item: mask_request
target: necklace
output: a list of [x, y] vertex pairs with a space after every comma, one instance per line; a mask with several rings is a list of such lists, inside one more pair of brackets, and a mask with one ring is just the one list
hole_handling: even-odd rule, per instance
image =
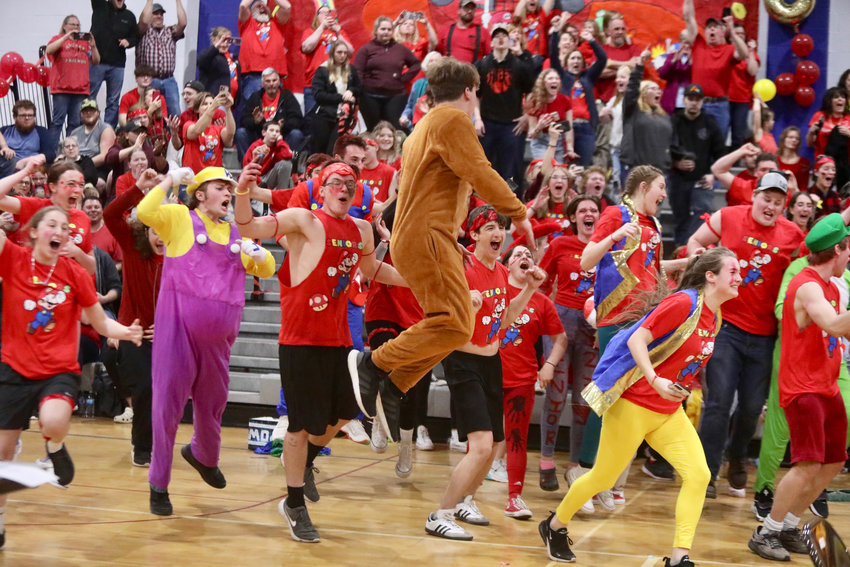
[[31, 268], [32, 280], [34, 284], [40, 283], [46, 287], [48, 286], [58, 261], [52, 265], [45, 281], [43, 282], [39, 282], [35, 272], [35, 266], [34, 253], [31, 257]]

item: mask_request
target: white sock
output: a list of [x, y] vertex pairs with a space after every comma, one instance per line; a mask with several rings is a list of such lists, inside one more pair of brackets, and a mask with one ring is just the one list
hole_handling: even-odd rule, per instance
[[436, 515], [439, 517], [448, 517], [453, 518], [455, 513], [455, 509], [438, 509]]
[[403, 443], [408, 443], [408, 444], [412, 443], [413, 430], [411, 428], [410, 430], [400, 429], [400, 442]]
[[47, 449], [48, 453], [54, 453], [62, 449], [64, 445], [64, 441], [57, 442], [51, 441], [47, 441]]
[[801, 518], [796, 516], [789, 512], [788, 512], [784, 519], [783, 526], [783, 530], [791, 530], [796, 529], [799, 525]]
[[781, 532], [783, 529], [783, 522], [777, 521], [773, 519], [769, 514], [765, 519], [763, 524], [764, 528], [768, 531], [775, 532]]

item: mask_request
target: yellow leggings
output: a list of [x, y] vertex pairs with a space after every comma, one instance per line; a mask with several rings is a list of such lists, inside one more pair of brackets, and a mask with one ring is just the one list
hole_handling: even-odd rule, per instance
[[690, 550], [701, 513], [710, 476], [701, 442], [692, 424], [681, 407], [672, 414], [657, 413], [621, 398], [603, 415], [599, 448], [595, 464], [590, 472], [582, 476], [572, 485], [556, 511], [558, 519], [566, 525], [582, 505], [598, 493], [611, 488], [632, 458], [644, 439], [675, 468], [683, 480], [676, 506], [676, 530], [673, 546]]

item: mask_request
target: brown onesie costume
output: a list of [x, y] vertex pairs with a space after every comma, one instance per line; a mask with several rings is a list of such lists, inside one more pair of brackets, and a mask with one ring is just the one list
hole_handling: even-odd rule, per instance
[[374, 351], [371, 359], [379, 368], [389, 371], [393, 383], [404, 393], [449, 353], [468, 342], [472, 334], [474, 313], [457, 240], [459, 228], [467, 214], [469, 192], [474, 188], [478, 195], [517, 223], [526, 218], [526, 207], [516, 197], [507, 184], [492, 168], [483, 151], [469, 116], [461, 110], [450, 106], [437, 106], [422, 119], [404, 145], [402, 168], [394, 226], [390, 249], [395, 267], [406, 280], [425, 313], [424, 319]]

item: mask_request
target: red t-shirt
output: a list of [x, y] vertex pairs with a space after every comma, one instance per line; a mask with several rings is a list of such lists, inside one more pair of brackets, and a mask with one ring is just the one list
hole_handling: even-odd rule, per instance
[[[634, 43], [630, 44], [627, 43], [620, 47], [612, 46], [607, 44], [601, 45], [607, 55], [609, 61], [628, 61], [635, 57], [639, 57], [643, 49]], [[615, 94], [615, 77], [605, 79], [600, 78], [596, 83], [595, 88], [596, 98], [606, 102]]]
[[771, 132], [763, 132], [762, 136], [757, 142], [758, 146], [760, 147], [763, 152], [774, 154], [774, 155], [778, 153], [778, 147], [775, 138]]
[[[90, 219], [81, 209], [72, 209], [68, 211], [69, 219], [70, 238], [82, 251], [88, 253], [92, 251], [92, 244], [90, 232]], [[52, 200], [33, 197], [17, 197], [20, 204], [20, 211], [17, 216], [18, 221], [23, 227], [38, 210], [54, 205]], [[29, 245], [29, 232], [19, 230], [15, 234], [20, 236], [21, 241], [15, 242], [20, 245]]]
[[[333, 30], [325, 29], [321, 35], [319, 40], [313, 51], [308, 53], [303, 53], [306, 62], [305, 67], [305, 78], [304, 87], [311, 88], [313, 76], [318, 69], [328, 58], [331, 45], [341, 37], [350, 43], [350, 41], [344, 32], [340, 32], [339, 36]], [[302, 35], [302, 46], [306, 40], [316, 30], [310, 29], [306, 29]]]
[[393, 178], [396, 173], [396, 169], [384, 163], [379, 162], [375, 168], [371, 169], [362, 168], [359, 182], [370, 189], [375, 201], [383, 202], [387, 200], [389, 196], [389, 188]]
[[572, 86], [570, 91], [571, 105], [573, 113], [573, 120], [579, 119], [590, 120], [591, 118], [587, 101], [584, 87], [577, 79]]
[[136, 184], [136, 180], [133, 176], [132, 171], [128, 171], [121, 175], [116, 179], [115, 184], [115, 191], [116, 197], [121, 195], [125, 193], [132, 188]]
[[775, 226], [769, 227], [756, 223], [752, 215], [752, 206], [741, 206], [721, 208], [721, 235], [720, 244], [735, 252], [739, 260], [743, 280], [739, 288], [739, 296], [726, 302], [723, 309], [724, 319], [747, 332], [758, 335], [771, 335], [776, 333], [777, 322], [774, 313], [774, 306], [779, 290], [783, 274], [805, 238], [799, 227], [784, 217], [779, 217]]
[[[180, 115], [179, 130], [181, 141], [183, 140], [183, 132], [186, 124], [192, 122], [197, 122], [199, 119], [199, 115], [191, 108], [189, 108]], [[220, 108], [216, 108], [213, 115], [212, 124], [224, 126], [226, 125], [226, 113]]]
[[526, 12], [526, 17], [522, 23], [523, 31], [526, 37], [526, 49], [533, 55], [543, 55], [544, 57], [548, 55], [548, 41], [549, 37], [547, 31], [549, 22], [549, 18], [541, 8], [536, 13]]
[[573, 309], [582, 310], [587, 299], [593, 295], [593, 290], [596, 268], [594, 267], [587, 271], [582, 270], [580, 266], [580, 259], [586, 244], [582, 242], [575, 235], [565, 235], [556, 238], [550, 243], [540, 263], [540, 267], [547, 272], [548, 276], [540, 290], [548, 296], [557, 278], [556, 303]]
[[483, 297], [482, 305], [475, 315], [475, 322], [473, 334], [470, 341], [473, 345], [482, 346], [487, 346], [497, 339], [502, 323], [501, 319], [509, 303], [508, 290], [508, 269], [498, 261], [491, 270], [476, 257], [472, 256], [472, 265], [465, 268], [465, 274], [470, 290], [476, 290], [482, 293]]
[[[404, 328], [408, 328], [421, 320], [424, 316], [422, 309], [412, 292], [406, 287], [388, 285], [372, 280], [370, 285], [365, 307], [364, 319], [368, 322], [373, 321], [389, 321], [397, 324]], [[382, 261], [392, 266], [392, 261], [388, 250]]]
[[[747, 58], [737, 62], [733, 67], [730, 80], [729, 89], [729, 96], [730, 102], [752, 103], [753, 94], [752, 89], [755, 82], [755, 77], [749, 74]], [[760, 65], [760, 60], [756, 54], [756, 60]], [[775, 150], [764, 150], [775, 154]]]
[[805, 393], [819, 394], [829, 398], [841, 394], [837, 384], [842, 356], [842, 344], [840, 338], [828, 334], [812, 321], [806, 328], [799, 328], [794, 311], [794, 304], [797, 290], [805, 283], [814, 282], [820, 286], [826, 299], [837, 313], [839, 312], [839, 292], [835, 282], [825, 281], [812, 267], [806, 267], [792, 279], [788, 286], [782, 314], [783, 321], [782, 326], [780, 360], [778, 378], [780, 407], [786, 407], [798, 396]]
[[265, 121], [272, 120], [276, 114], [281, 94], [279, 89], [276, 94], [275, 98], [269, 98], [264, 91], [261, 98], [262, 102], [262, 108], [263, 116]]
[[[531, 113], [532, 116], [539, 117], [546, 114], [557, 113], [558, 117], [557, 120], [558, 122], [566, 120], [567, 114], [572, 108], [571, 99], [562, 93], [558, 93], [553, 101], [548, 103], [538, 111]], [[540, 132], [548, 132], [549, 128], [547, 127]]]
[[[490, 42], [490, 35], [489, 31], [478, 24], [474, 24], [463, 30], [455, 24], [452, 36], [452, 43], [450, 53], [448, 47], [448, 37], [451, 26], [445, 26], [440, 32], [438, 45], [436, 50], [443, 55], [450, 55], [461, 62], [468, 63], [472, 63], [490, 53], [491, 49]], [[476, 35], [476, 29], [480, 29], [477, 56], [475, 58]]]
[[[834, 127], [841, 125], [850, 128], [850, 115], [845, 115], [837, 119], [831, 116], [826, 117], [816, 139], [814, 154], [816, 157], [824, 154], [826, 145], [829, 135]], [[817, 111], [810, 120], [809, 125], [810, 129], [820, 118], [825, 116], [822, 111]]]
[[[268, 22], [260, 23], [249, 16], [246, 21], [238, 23], [238, 29], [242, 42], [239, 57], [242, 73], [261, 72], [268, 67], [272, 67], [277, 70], [281, 78], [285, 78], [288, 73], [284, 40], [284, 27], [273, 15]], [[272, 0], [266, 0], [270, 11], [277, 9], [276, 3]]]
[[[635, 302], [634, 293], [643, 291], [650, 292], [655, 289], [657, 278], [656, 274], [660, 273], [661, 235], [653, 218], [642, 214], [638, 214], [639, 222], [641, 228], [640, 245], [634, 253], [628, 259], [627, 264], [632, 273], [639, 277], [639, 282], [629, 294], [602, 319], [598, 321], [598, 327], [617, 323], [622, 314], [632, 308]], [[623, 213], [619, 207], [611, 206], [603, 211], [591, 237], [591, 242], [601, 242], [623, 225], [622, 217]]]
[[7, 241], [0, 256], [0, 276], [3, 280], [2, 360], [20, 374], [32, 380], [46, 379], [61, 373], [81, 373], [77, 357], [79, 346], [81, 309], [99, 303], [91, 276], [73, 260], [60, 256], [55, 267], [32, 262], [32, 250]]
[[789, 164], [782, 161], [779, 157], [777, 163], [780, 170], [785, 171], [790, 171], [795, 177], [799, 189], [803, 190], [808, 187], [810, 175], [810, 163], [808, 159], [804, 157], [800, 157], [799, 161], [793, 164]]
[[751, 205], [753, 200], [753, 192], [759, 182], [755, 177], [748, 179], [736, 176], [733, 180], [726, 195], [727, 204], [730, 206], [745, 205]]
[[[47, 56], [51, 64], [50, 71], [50, 91], [54, 94], [63, 93], [88, 95], [90, 91], [89, 70], [90, 47], [88, 41], [68, 39], [62, 45], [58, 53]], [[48, 43], [53, 43], [65, 34], [60, 34], [53, 37]]]
[[[135, 88], [121, 96], [119, 107], [119, 114], [129, 114], [130, 108], [139, 103], [140, 101], [140, 96], [138, 90]], [[161, 110], [163, 116], [168, 116], [166, 100], [161, 93], [158, 92], [153, 95], [154, 100], [158, 100], [162, 103]]]
[[222, 156], [223, 150], [221, 138], [221, 133], [226, 127], [212, 124], [195, 140], [190, 140], [187, 136], [187, 131], [194, 122], [185, 123], [183, 131], [184, 149], [182, 164], [185, 167], [190, 167], [193, 171], [198, 172], [207, 167], [214, 166], [222, 167]]
[[703, 87], [704, 95], [708, 97], [718, 97], [729, 96], [729, 88], [733, 68], [736, 63], [734, 46], [730, 44], [723, 44], [718, 46], [710, 47], [702, 36], [698, 35], [694, 42], [692, 50], [692, 79]]
[[[265, 175], [280, 161], [287, 160], [291, 160], [293, 155], [290, 148], [283, 138], [280, 138], [266, 155], [261, 163], [261, 174]], [[247, 167], [254, 159], [254, 150], [264, 144], [262, 137], [250, 145], [243, 158], [243, 167]]]
[[[518, 318], [499, 332], [499, 351], [502, 363], [503, 387], [508, 388], [532, 384], [536, 381], [538, 370], [538, 363], [535, 344], [540, 337], [561, 334], [564, 330], [554, 304], [551, 299], [539, 292], [535, 292]], [[511, 300], [521, 292], [520, 288], [508, 285], [508, 295]]]
[[278, 344], [289, 345], [336, 346], [352, 346], [347, 313], [349, 287], [363, 255], [363, 244], [360, 232], [355, 222], [349, 217], [337, 220], [320, 209], [312, 212], [323, 224], [325, 232], [325, 248], [317, 265], [303, 281], [295, 286], [291, 286], [290, 261], [291, 255], [287, 255], [278, 273], [281, 302], [281, 323]]
[[[703, 303], [696, 329], [678, 349], [655, 368], [656, 375], [678, 383], [690, 390], [692, 383], [698, 383], [699, 371], [708, 361], [712, 355], [715, 341], [716, 319], [715, 314]], [[691, 300], [686, 293], [674, 293], [663, 300], [640, 326], [650, 331], [654, 340], [664, 336], [684, 323], [690, 314]], [[642, 378], [623, 393], [622, 397], [642, 407], [663, 414], [671, 414], [681, 408], [681, 403], [663, 399], [646, 379]]]
[[116, 262], [122, 262], [123, 260], [121, 249], [118, 243], [109, 230], [104, 224], [100, 229], [91, 233], [91, 240], [93, 245], [105, 252]]

